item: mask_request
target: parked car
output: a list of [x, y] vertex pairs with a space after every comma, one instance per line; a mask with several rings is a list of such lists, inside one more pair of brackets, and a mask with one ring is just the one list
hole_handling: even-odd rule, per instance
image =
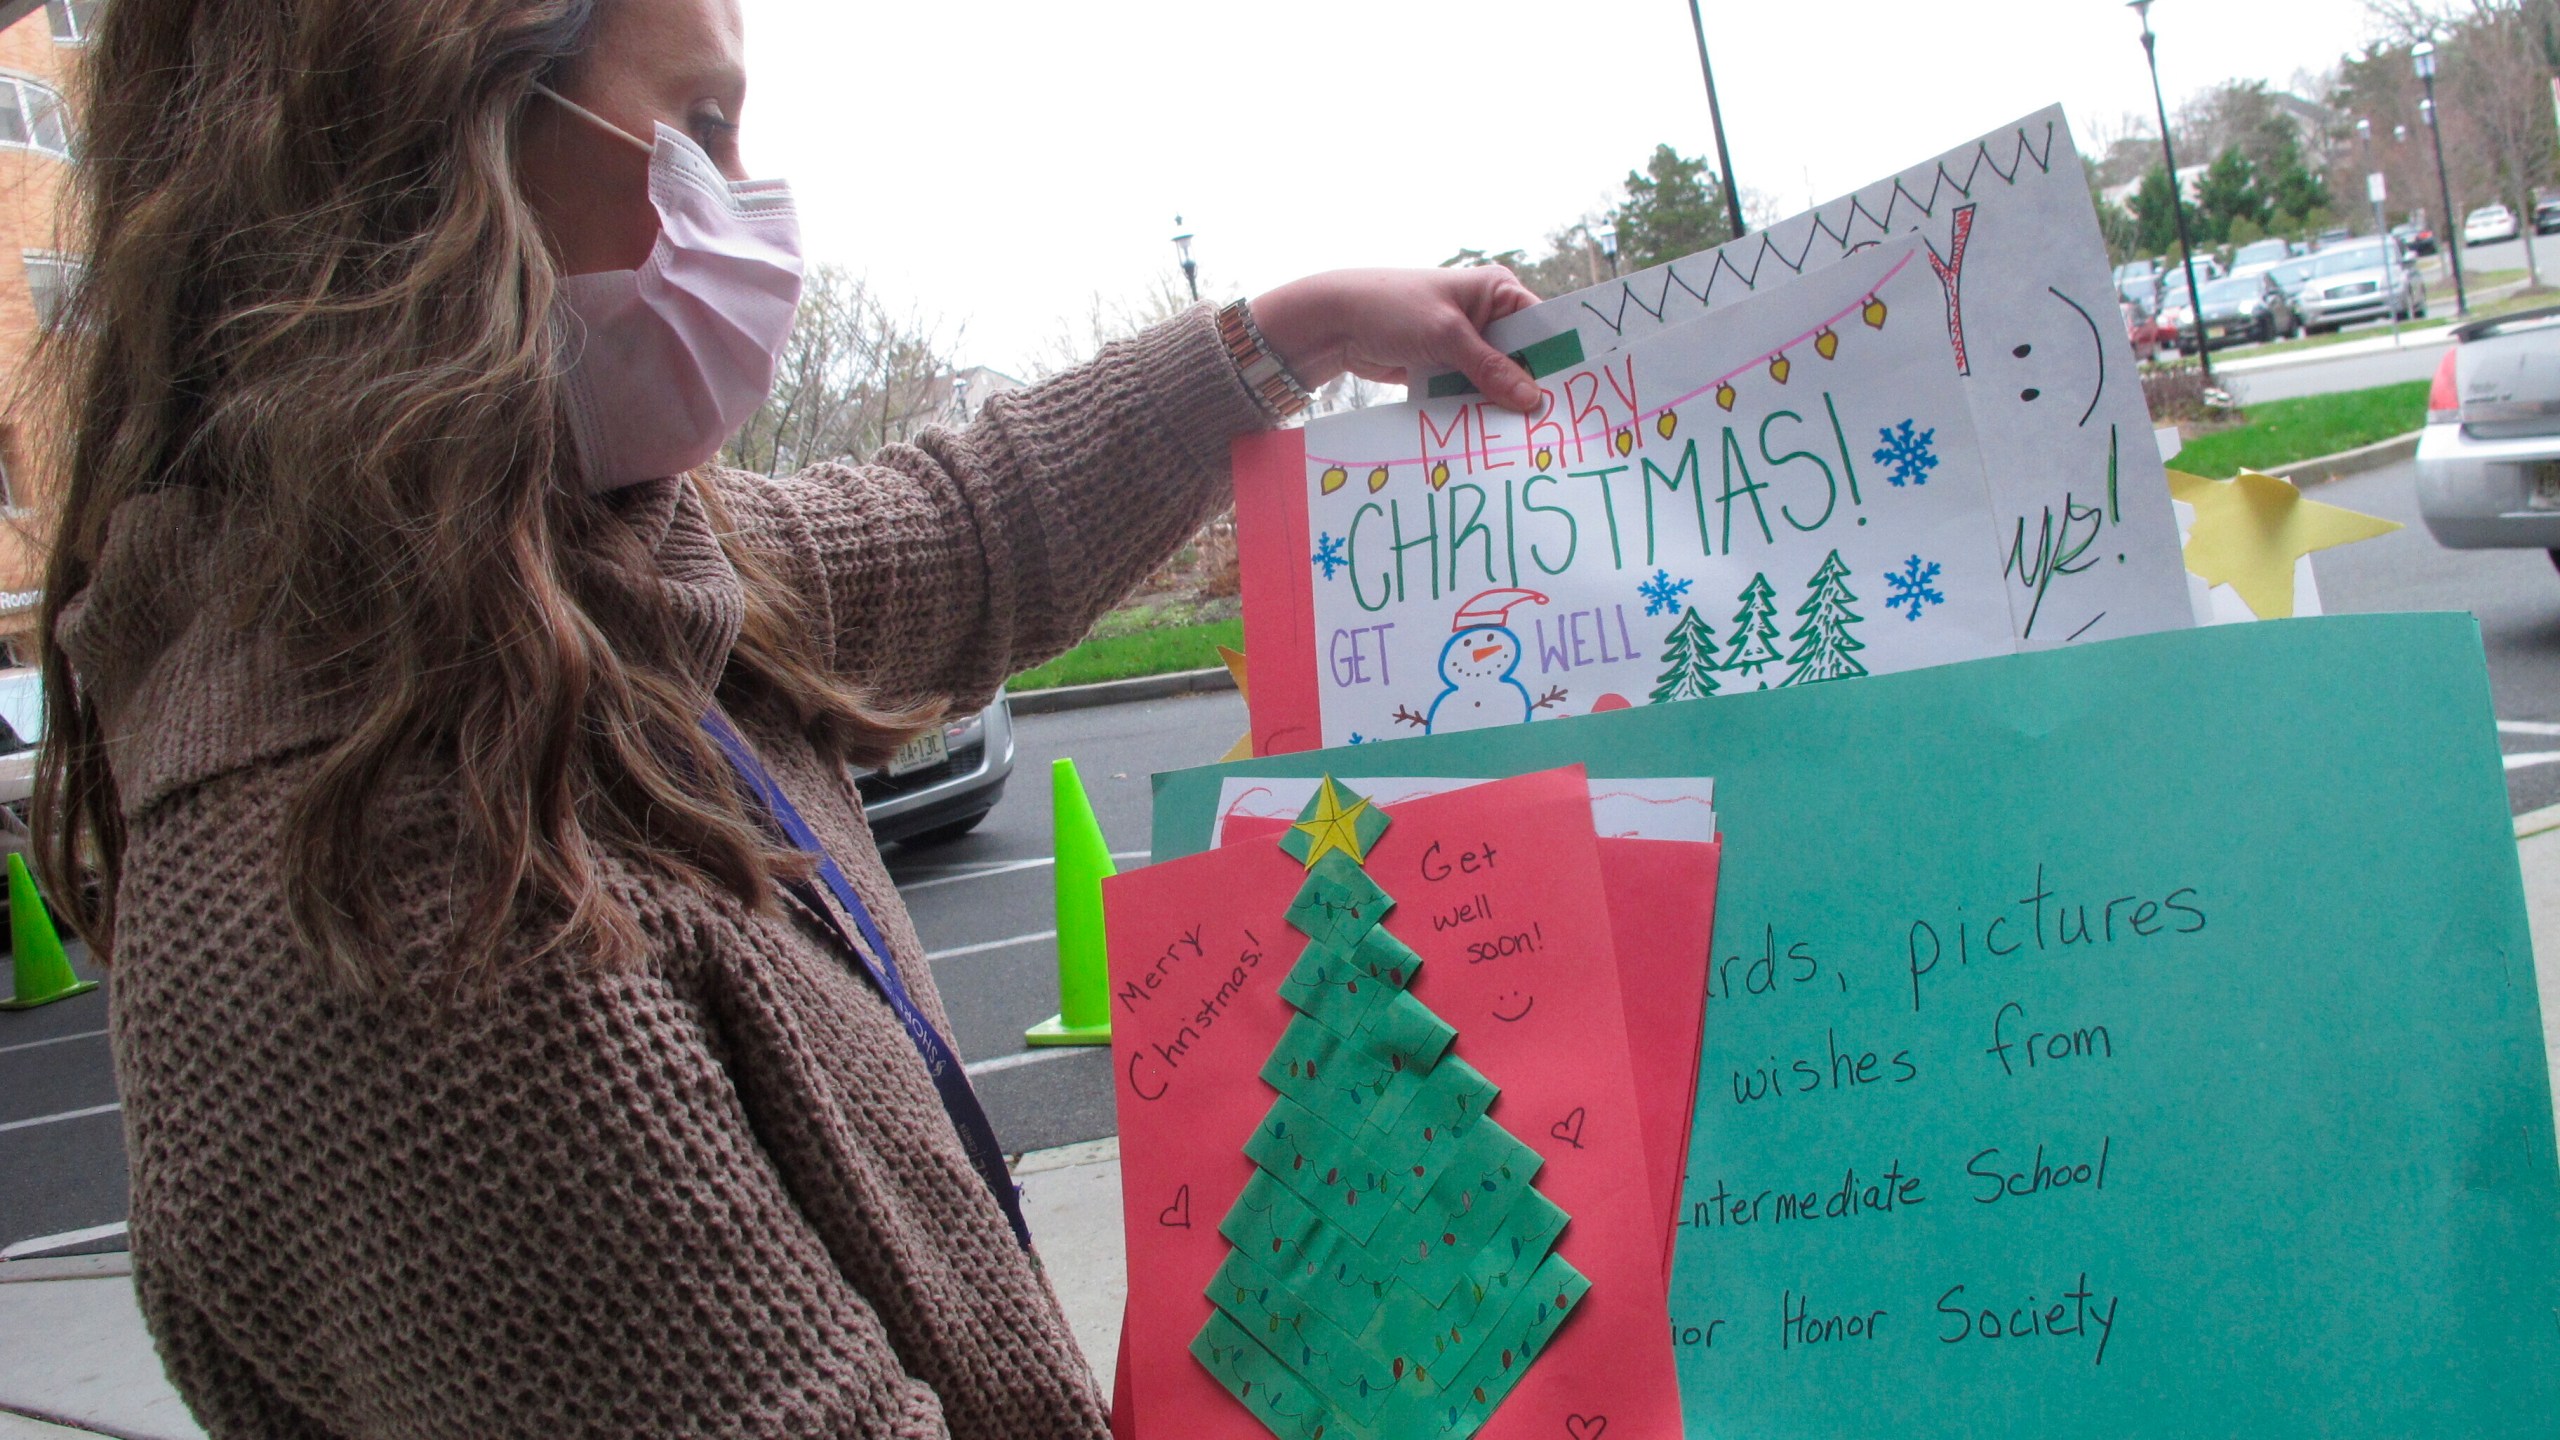
[[2155, 360], [2162, 346], [2163, 331], [2145, 312], [2142, 307], [2127, 301], [2120, 303], [2121, 316], [2138, 363]]
[[[31, 667], [0, 670], [0, 854], [15, 852], [32, 863], [28, 822], [37, 749], [43, 734], [41, 671]], [[0, 915], [7, 912], [5, 889], [0, 889]]]
[[2296, 333], [2300, 324], [2282, 288], [2264, 271], [2208, 283], [2202, 291], [2202, 314], [2207, 345], [2238, 343], [2262, 343]]
[[2312, 278], [2321, 258], [2315, 254], [2291, 259], [2269, 268], [2266, 272], [2286, 294], [2288, 301], [2299, 315], [2303, 309], [2302, 300], [2306, 284]]
[[2560, 199], [2540, 200], [2535, 205], [2533, 219], [2534, 233], [2538, 236], [2560, 233]]
[[2517, 239], [2519, 230], [2515, 215], [2504, 204], [2491, 204], [2474, 210], [2465, 219], [2462, 240], [2465, 246], [2475, 246]]
[[2390, 231], [2412, 255], [2431, 256], [2437, 253], [2439, 245], [2436, 235], [2420, 213]]
[[914, 847], [955, 841], [981, 823], [1001, 799], [1014, 764], [1015, 746], [1009, 699], [1001, 692], [984, 710], [937, 726], [909, 742], [880, 770], [857, 773], [856, 781], [865, 814], [879, 842], [900, 841]]
[[2296, 252], [2292, 244], [2283, 238], [2268, 238], [2238, 247], [2234, 252], [2230, 263], [2229, 274], [2234, 277], [2251, 274], [2271, 267], [2293, 258]]
[[2403, 319], [2428, 313], [2424, 284], [2413, 259], [2391, 241], [2368, 241], [2323, 252], [2302, 284], [2297, 304], [2307, 332], [2331, 331], [2350, 323], [2390, 316]]
[[2460, 325], [2434, 377], [2416, 460], [2416, 492], [2420, 514], [2439, 543], [2450, 548], [2544, 548], [2560, 566], [2560, 307], [2546, 307]]
[[2115, 268], [2113, 275], [2120, 301], [2148, 310], [2157, 304], [2161, 280], [2160, 269], [2156, 261], [2146, 259], [2128, 262]]

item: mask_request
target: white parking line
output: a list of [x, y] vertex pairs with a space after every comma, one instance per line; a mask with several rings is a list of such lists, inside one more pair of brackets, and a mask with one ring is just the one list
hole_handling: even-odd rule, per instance
[[2560, 761], [2560, 752], [2526, 752], [2503, 755], [2503, 767], [2507, 772]]
[[2501, 734], [2540, 736], [2560, 736], [2560, 724], [2542, 722], [2510, 721], [2501, 720], [2496, 725]]
[[1059, 1058], [1063, 1058], [1101, 1047], [1060, 1047], [1028, 1051], [974, 1062], [964, 1066], [964, 1073], [972, 1078], [1019, 1068]]
[[47, 1039], [0, 1046], [0, 1055], [103, 1036], [109, 1032], [102, 1028]]
[[[1007, 862], [987, 862], [967, 867], [938, 867], [916, 872], [929, 878], [900, 883], [898, 887], [903, 894], [944, 885], [994, 877], [1027, 870], [1054, 866], [1053, 856], [1033, 859]], [[1149, 852], [1112, 852], [1113, 861], [1148, 858]]]
[[926, 958], [929, 962], [1001, 950], [1056, 939], [1057, 933], [1054, 929], [1030, 934], [927, 953]]
[[125, 1235], [128, 1229], [127, 1221], [26, 1239], [0, 1249], [0, 1263], [44, 1255], [49, 1252]]
[[0, 1133], [72, 1121], [117, 1112], [123, 1107], [118, 1102], [50, 1115], [0, 1123]]

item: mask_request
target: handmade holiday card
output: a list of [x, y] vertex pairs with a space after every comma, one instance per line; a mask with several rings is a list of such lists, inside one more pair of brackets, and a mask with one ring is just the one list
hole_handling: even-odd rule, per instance
[[[1854, 258], [1877, 242], [1914, 233], [1924, 239], [1938, 319], [1952, 343], [1948, 361], [1962, 382], [1989, 476], [2021, 648], [2032, 649], [2189, 626], [2191, 620], [2175, 532], [2146, 402], [2084, 172], [2060, 106], [2053, 106], [1827, 204], [1731, 243], [1544, 303], [1495, 324], [1489, 338], [1537, 368], [1565, 357], [1592, 358], [1690, 322], [1718, 324], [1727, 307]], [[1416, 393], [1457, 395], [1467, 389], [1461, 377], [1422, 377]]]
[[1117, 1085], [1131, 1284], [1126, 1363], [1140, 1436], [1548, 1436], [1572, 1431], [1677, 1434], [1680, 1418], [1664, 1316], [1663, 1272], [1610, 917], [1584, 777], [1568, 770], [1470, 788], [1386, 810], [1329, 786], [1279, 839], [1230, 846], [1107, 881]]
[[1996, 524], [1960, 379], [1950, 363], [1940, 290], [1918, 241], [1903, 239], [1727, 312], [1713, 325], [1677, 329], [1547, 376], [1543, 410], [1528, 418], [1470, 396], [1353, 412], [1238, 446], [1238, 491], [1255, 747], [1263, 753], [1459, 731], [1906, 669], [2015, 649]]
[[1708, 1027], [1668, 1323], [1693, 1435], [2548, 1435], [2560, 1397], [2560, 1179], [2533, 960], [2477, 622], [2461, 614], [2301, 619], [2182, 631], [1821, 686], [1159, 776], [1153, 853], [1170, 861], [1205, 844], [1230, 779], [1533, 770], [1584, 756], [1603, 774], [1716, 773], [1719, 822], [1734, 842], [1721, 876]]

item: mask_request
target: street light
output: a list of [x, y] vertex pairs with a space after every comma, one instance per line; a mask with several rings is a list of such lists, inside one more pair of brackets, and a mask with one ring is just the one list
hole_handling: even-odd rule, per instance
[[[1181, 268], [1185, 276], [1192, 301], [1197, 302], [1201, 299], [1196, 276], [1197, 265], [1191, 254], [1193, 235], [1189, 230], [1181, 230], [1172, 238], [1178, 254]], [[1183, 224], [1182, 216], [1177, 215], [1175, 224], [1179, 227]]]
[[1618, 275], [1619, 233], [1616, 221], [1612, 218], [1607, 229], [1600, 235], [1600, 242], [1612, 279]]
[[1709, 58], [1703, 21], [1698, 0], [1690, 0], [1694, 31], [1706, 90], [1733, 237], [1739, 239], [1748, 232], [1729, 155], [1716, 87]]
[[2182, 253], [2201, 375], [2207, 386], [2214, 384], [2199, 284], [2196, 275], [2189, 225], [2156, 60], [2156, 37], [2148, 22], [2148, 11], [2154, 0], [2128, 0], [2142, 24], [2141, 40], [2149, 67], [2154, 90], [2165, 161], [2171, 185], [2173, 208]]
[[2436, 110], [2434, 83], [2437, 67], [2436, 49], [2431, 41], [2420, 41], [2410, 50], [2413, 66], [2425, 89], [2421, 112], [2430, 132], [2444, 211], [2443, 226], [2443, 247], [2448, 258], [2457, 294], [2457, 315], [2467, 315], [2467, 296], [2461, 262], [2461, 235], [2450, 194]]

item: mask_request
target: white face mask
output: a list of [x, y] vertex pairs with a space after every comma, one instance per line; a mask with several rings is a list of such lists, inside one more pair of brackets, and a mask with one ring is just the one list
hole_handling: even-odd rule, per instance
[[688, 471], [709, 462], [765, 400], [800, 297], [804, 265], [797, 219], [784, 181], [730, 182], [695, 141], [662, 123], [651, 146], [542, 86], [537, 89], [569, 111], [651, 153], [649, 193], [661, 225], [652, 253], [640, 269], [563, 277], [554, 312], [568, 334], [567, 409], [590, 491], [602, 491]]

